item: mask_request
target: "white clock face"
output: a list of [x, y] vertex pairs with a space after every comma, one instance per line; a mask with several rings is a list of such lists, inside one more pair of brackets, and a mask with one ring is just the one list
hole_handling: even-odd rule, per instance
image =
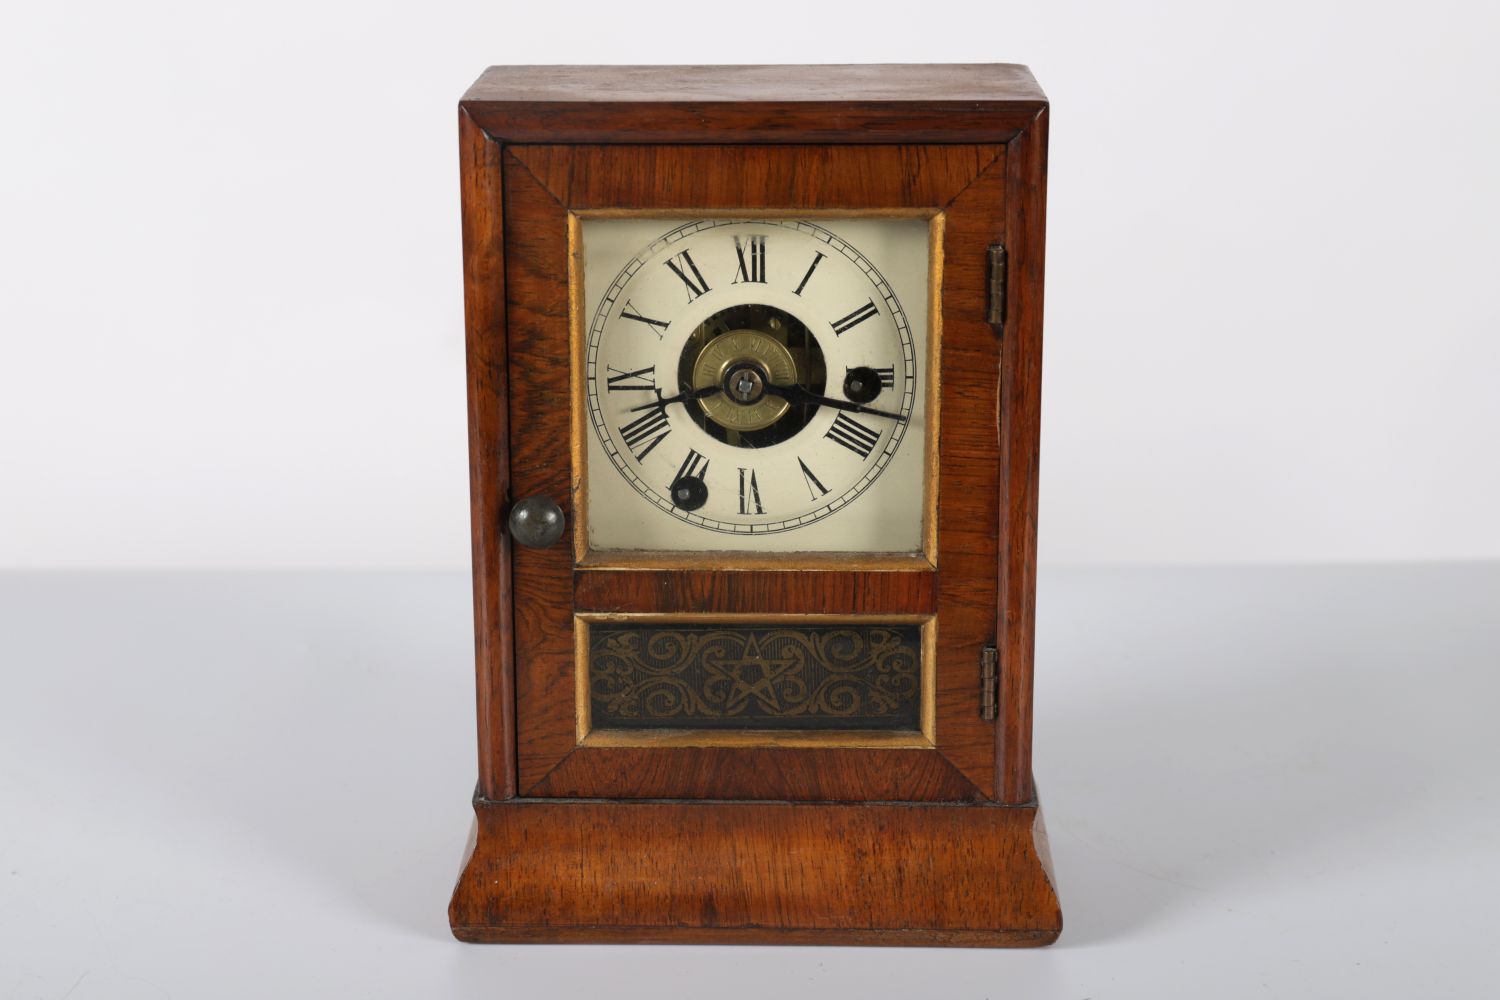
[[590, 550], [878, 552], [911, 554], [922, 550], [926, 483], [929, 223], [922, 219], [696, 219], [585, 218], [582, 233], [587, 328], [583, 332], [582, 382], [588, 461], [584, 487]]

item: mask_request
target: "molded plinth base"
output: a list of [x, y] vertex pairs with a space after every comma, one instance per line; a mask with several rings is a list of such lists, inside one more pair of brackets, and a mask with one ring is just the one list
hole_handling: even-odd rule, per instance
[[672, 801], [478, 800], [474, 834], [449, 910], [453, 933], [462, 940], [481, 942], [622, 942], [1038, 946], [1056, 941], [1062, 925], [1039, 808], [952, 804], [852, 804]]

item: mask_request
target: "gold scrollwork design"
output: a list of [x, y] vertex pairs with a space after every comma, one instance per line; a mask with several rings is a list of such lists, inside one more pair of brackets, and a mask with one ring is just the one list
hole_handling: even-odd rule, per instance
[[591, 628], [589, 643], [589, 688], [594, 725], [620, 726], [752, 728], [769, 724], [787, 728], [839, 728], [903, 729], [916, 727], [920, 700], [920, 627], [916, 625], [821, 625], [794, 627], [671, 626], [598, 623]]

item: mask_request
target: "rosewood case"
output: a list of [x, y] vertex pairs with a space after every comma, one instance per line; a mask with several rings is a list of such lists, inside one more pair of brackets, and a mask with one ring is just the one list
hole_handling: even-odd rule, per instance
[[[459, 102], [479, 747], [474, 829], [448, 915], [461, 940], [1041, 945], [1056, 940], [1062, 924], [1030, 765], [1047, 101], [1025, 66], [491, 67]], [[506, 520], [513, 501], [549, 496], [574, 525], [578, 484], [574, 333], [581, 305], [572, 239], [578, 215], [612, 210], [675, 218], [699, 212], [812, 216], [915, 214], [938, 220], [941, 423], [931, 452], [937, 484], [931, 561], [862, 562], [856, 555], [788, 572], [773, 555], [711, 563], [659, 560], [628, 569], [590, 566], [575, 546], [513, 547]], [[590, 711], [586, 667], [603, 635], [643, 624], [689, 631], [715, 626], [806, 631], [867, 624], [921, 660], [922, 701], [899, 705], [899, 732], [885, 731], [878, 712], [858, 730], [654, 731]]]

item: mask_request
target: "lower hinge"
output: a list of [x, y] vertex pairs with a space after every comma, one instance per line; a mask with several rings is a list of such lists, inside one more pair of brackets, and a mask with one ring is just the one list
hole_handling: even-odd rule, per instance
[[988, 299], [986, 311], [986, 320], [994, 329], [997, 335], [1003, 333], [1006, 305], [1007, 265], [1007, 256], [1005, 248], [1001, 243], [988, 247]]
[[993, 721], [997, 718], [998, 706], [998, 652], [995, 646], [985, 646], [981, 654], [980, 675], [981, 693], [981, 718], [987, 721]]

